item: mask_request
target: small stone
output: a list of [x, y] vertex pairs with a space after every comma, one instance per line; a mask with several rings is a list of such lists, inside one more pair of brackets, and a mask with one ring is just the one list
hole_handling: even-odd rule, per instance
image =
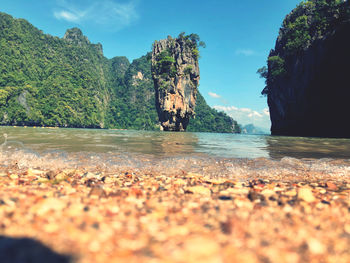
[[295, 190], [291, 190], [286, 192], [283, 194], [290, 197], [293, 197], [297, 195], [297, 192]]
[[254, 191], [250, 191], [248, 194], [248, 196], [247, 196], [249, 200], [253, 202], [253, 201], [258, 200], [263, 201], [265, 200], [265, 196], [261, 195], [263, 194], [258, 194], [258, 193]]
[[185, 189], [185, 193], [199, 194], [204, 195], [211, 195], [211, 193], [210, 189], [202, 186], [195, 186], [191, 187], [188, 187]]
[[114, 207], [110, 207], [109, 210], [112, 214], [118, 214], [120, 210], [121, 209], [117, 206], [112, 206]]
[[249, 189], [247, 188], [229, 188], [225, 190], [227, 191], [225, 192], [235, 195], [240, 194], [244, 194], [244, 195], [249, 193]]
[[101, 180], [103, 176], [101, 175], [103, 174], [96, 174], [89, 172], [86, 173], [82, 176], [85, 177], [87, 179], [92, 179]]
[[34, 169], [30, 168], [28, 169], [27, 170], [26, 175], [29, 176], [34, 176], [35, 174], [34, 175], [33, 170]]
[[64, 180], [68, 177], [67, 176], [65, 173], [62, 172], [58, 174], [55, 176], [55, 179], [59, 181]]
[[173, 184], [178, 185], [186, 185], [187, 183], [185, 180], [181, 179], [176, 179], [173, 183]]
[[220, 200], [226, 201], [234, 199], [230, 196], [225, 195], [221, 195], [217, 198]]
[[112, 183], [118, 182], [118, 178], [109, 176], [110, 177], [106, 177], [104, 182], [107, 184]]
[[350, 236], [350, 224], [345, 224], [344, 228], [345, 232], [349, 234]]
[[323, 244], [318, 240], [314, 238], [310, 238], [307, 243], [310, 251], [313, 254], [321, 254], [325, 253], [326, 249], [325, 245]]
[[54, 173], [56, 172], [50, 171], [48, 172], [47, 172], [45, 176], [46, 176], [47, 179], [52, 180], [54, 179], [56, 174]]
[[14, 180], [19, 178], [20, 177], [16, 174], [11, 174], [10, 173], [9, 178]]
[[209, 183], [215, 185], [219, 185], [224, 184], [227, 180], [223, 178], [216, 178], [216, 179], [205, 177], [207, 178], [204, 178], [206, 183]]
[[300, 190], [299, 188], [298, 194], [298, 198], [304, 200], [306, 202], [311, 203], [309, 202], [314, 202], [316, 199], [313, 194], [311, 190], [312, 189], [306, 188], [301, 188]]
[[331, 190], [338, 190], [338, 189], [337, 185], [331, 182], [327, 182], [326, 185], [327, 188]]
[[46, 183], [50, 181], [46, 178], [38, 178], [37, 181], [37, 183]]
[[275, 193], [276, 192], [270, 189], [265, 189], [260, 193], [263, 195], [267, 197], [273, 196]]
[[321, 189], [319, 192], [322, 194], [325, 194], [327, 191], [325, 189]]
[[95, 196], [99, 198], [106, 197], [106, 194], [103, 188], [99, 186], [93, 186], [90, 191], [89, 194], [89, 196]]

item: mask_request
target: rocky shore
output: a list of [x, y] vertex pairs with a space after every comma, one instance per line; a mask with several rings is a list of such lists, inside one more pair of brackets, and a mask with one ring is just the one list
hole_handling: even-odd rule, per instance
[[[281, 166], [276, 173], [257, 173], [244, 176], [234, 172], [228, 177], [206, 173], [204, 169], [199, 173], [173, 168], [162, 172], [151, 166], [141, 169], [121, 167], [110, 169], [106, 167], [68, 168], [24, 167], [15, 163], [0, 167], [0, 262], [16, 262], [45, 262], [48, 250], [56, 256], [51, 262], [77, 262], [81, 263], [98, 262], [283, 262], [350, 262], [350, 176], [345, 168], [342, 176], [336, 176], [310, 169], [296, 169], [293, 173]], [[259, 171], [259, 160], [248, 160], [245, 164]], [[31, 246], [22, 246], [32, 241]]]

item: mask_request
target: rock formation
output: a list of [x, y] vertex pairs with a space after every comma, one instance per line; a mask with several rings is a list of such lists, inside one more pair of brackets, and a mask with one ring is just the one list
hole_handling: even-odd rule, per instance
[[284, 21], [274, 50], [271, 51], [268, 58], [267, 85], [263, 92], [267, 94], [272, 124], [271, 133], [275, 135], [309, 136], [326, 137], [350, 137], [350, 127], [346, 120], [350, 112], [349, 104], [350, 100], [350, 79], [348, 74], [350, 65], [350, 10], [348, 1], [319, 1], [313, 0], [302, 3], [288, 15]]
[[67, 30], [63, 38], [65, 40], [70, 43], [75, 45], [82, 46], [91, 44], [89, 40], [86, 36], [83, 35], [82, 31], [78, 28], [72, 28]]
[[[152, 57], [151, 52], [131, 62], [125, 57], [116, 57], [109, 59], [103, 56], [102, 44], [92, 44], [79, 28], [68, 29], [63, 39], [45, 34], [24, 19], [16, 19], [5, 13], [0, 12], [0, 125], [31, 126], [48, 126], [86, 128], [106, 128], [144, 130], [159, 130], [159, 120], [155, 102], [155, 89], [151, 71]], [[225, 114], [209, 107], [200, 93], [186, 88], [182, 91], [185, 95], [189, 94], [186, 104], [190, 101], [193, 109], [197, 93], [196, 110], [196, 119], [192, 119], [187, 129], [194, 132], [237, 132], [237, 123]], [[198, 66], [190, 66], [189, 60], [193, 59], [196, 65], [198, 35], [183, 36], [180, 47], [184, 48], [184, 53], [176, 60], [184, 60], [184, 65], [175, 65], [175, 58], [171, 58], [171, 69], [184, 69], [189, 79], [199, 75]], [[167, 63], [163, 58], [160, 70], [167, 69]], [[177, 77], [183, 84], [182, 88], [191, 85]], [[197, 88], [197, 81], [192, 87]]]
[[197, 88], [199, 83], [200, 73], [199, 75], [198, 56], [197, 41], [180, 35], [179, 38], [174, 39], [170, 37], [164, 40], [156, 41], [153, 46], [152, 59], [152, 75], [154, 82], [156, 97], [156, 107], [158, 112], [159, 120], [162, 128], [167, 131], [185, 131], [191, 116], [195, 116], [195, 109], [197, 94]]

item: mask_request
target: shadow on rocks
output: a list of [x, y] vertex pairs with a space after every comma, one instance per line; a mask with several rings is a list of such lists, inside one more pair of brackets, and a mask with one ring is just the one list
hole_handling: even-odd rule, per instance
[[27, 238], [13, 238], [2, 236], [0, 236], [0, 262], [3, 263], [49, 263], [72, 263], [73, 261], [71, 257], [66, 255], [61, 255], [53, 251], [49, 248], [45, 246], [41, 243], [33, 239]]

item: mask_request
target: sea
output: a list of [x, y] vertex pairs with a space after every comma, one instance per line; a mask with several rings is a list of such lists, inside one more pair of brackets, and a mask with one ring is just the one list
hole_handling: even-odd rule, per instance
[[262, 135], [209, 133], [136, 131], [128, 130], [56, 128], [26, 127], [11, 127], [1, 126], [0, 131], [0, 167], [7, 168], [15, 165], [20, 168], [62, 169], [67, 168], [93, 169], [107, 171], [111, 171], [132, 169], [150, 173], [154, 172], [171, 174], [182, 172], [193, 172], [218, 176], [227, 176], [256, 177], [269, 175], [274, 176], [281, 174], [293, 174], [310, 171], [323, 174], [338, 176], [350, 176], [350, 139], [309, 138]]

